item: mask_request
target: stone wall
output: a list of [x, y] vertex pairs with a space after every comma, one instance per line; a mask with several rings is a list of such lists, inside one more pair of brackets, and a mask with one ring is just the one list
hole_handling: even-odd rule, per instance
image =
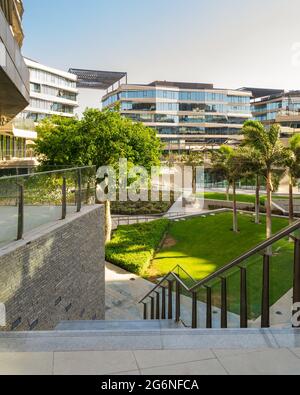
[[105, 258], [104, 235], [104, 206], [91, 206], [82, 208], [81, 213], [68, 216], [66, 220], [53, 223], [39, 228], [33, 232], [27, 234], [25, 239], [0, 249], [0, 303], [5, 303], [6, 313], [6, 326], [0, 329], [9, 331], [14, 330], [22, 331], [33, 330], [52, 330], [61, 320], [101, 320], [105, 318]]

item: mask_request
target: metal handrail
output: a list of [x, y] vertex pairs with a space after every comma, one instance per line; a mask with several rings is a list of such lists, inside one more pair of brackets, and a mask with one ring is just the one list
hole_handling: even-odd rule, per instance
[[160, 288], [163, 283], [171, 276], [183, 286], [187, 292], [192, 293], [196, 292], [200, 288], [206, 286], [206, 284], [216, 279], [219, 279], [224, 273], [233, 268], [236, 267], [246, 260], [260, 252], [265, 251], [271, 246], [278, 241], [286, 237], [292, 235], [290, 234], [300, 229], [300, 221], [297, 221], [295, 224], [291, 225], [280, 231], [278, 233], [241, 256], [222, 268], [207, 277], [191, 287], [187, 287], [185, 283], [176, 275], [175, 271], [178, 267], [186, 273], [182, 268], [178, 265], [163, 278], [139, 303], [143, 303], [156, 289]]
[[182, 269], [180, 265], [176, 265], [173, 270], [172, 270], [166, 275], [164, 277], [151, 291], [147, 293], [147, 295], [140, 300], [139, 303], [140, 304], [144, 302], [150, 295], [156, 291], [156, 289], [160, 288], [163, 283], [171, 276], [173, 276], [175, 280], [179, 282], [185, 289], [188, 292], [190, 292], [190, 288], [187, 286], [186, 285], [175, 272], [178, 268], [183, 271], [194, 281], [196, 281], [183, 269]]
[[40, 175], [59, 174], [64, 173], [62, 174], [69, 172], [77, 170], [92, 169], [96, 169], [96, 166], [83, 166], [81, 167], [75, 167], [64, 169], [47, 171], [43, 172], [35, 172], [28, 174], [23, 174], [11, 176], [7, 176], [1, 177], [0, 178], [1, 181], [8, 180], [24, 178], [29, 178]]

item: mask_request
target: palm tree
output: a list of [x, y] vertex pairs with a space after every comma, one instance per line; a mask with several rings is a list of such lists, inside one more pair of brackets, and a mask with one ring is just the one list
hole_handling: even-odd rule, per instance
[[252, 148], [247, 146], [243, 146], [238, 149], [237, 154], [240, 158], [240, 174], [243, 174], [244, 176], [255, 177], [256, 190], [255, 197], [255, 223], [260, 225], [260, 198], [261, 180], [265, 173], [264, 165], [259, 152]]
[[223, 146], [217, 151], [212, 153], [212, 164], [214, 169], [219, 175], [221, 174], [228, 184], [228, 188], [232, 187], [233, 191], [233, 230], [236, 234], [239, 230], [238, 227], [238, 219], [236, 191], [236, 183], [239, 177], [240, 172], [239, 165], [239, 159], [234, 149], [228, 146]]
[[300, 134], [295, 134], [289, 141], [289, 146], [286, 152], [286, 165], [289, 171], [289, 220], [291, 225], [294, 221], [294, 204], [293, 189], [297, 184], [297, 182], [300, 177]]
[[250, 120], [251, 121], [246, 121], [243, 127], [244, 141], [244, 145], [254, 149], [260, 157], [265, 172], [267, 195], [266, 212], [267, 210], [267, 223], [266, 230], [267, 238], [272, 237], [272, 192], [274, 191], [272, 177], [274, 169], [282, 165], [286, 159], [286, 151], [280, 139], [280, 129], [279, 125], [275, 124], [270, 127], [270, 130], [266, 130], [264, 126], [259, 122]]

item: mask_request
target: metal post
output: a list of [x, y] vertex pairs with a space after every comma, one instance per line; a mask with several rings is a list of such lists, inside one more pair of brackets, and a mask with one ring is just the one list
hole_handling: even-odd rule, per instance
[[77, 178], [78, 189], [77, 194], [77, 212], [79, 212], [81, 211], [82, 203], [82, 184], [81, 169], [78, 169]]
[[155, 318], [155, 304], [154, 297], [149, 298], [151, 299], [151, 320], [154, 320]]
[[262, 288], [262, 308], [261, 327], [264, 328], [269, 328], [270, 326], [270, 256], [268, 255], [264, 255], [263, 258], [263, 283]]
[[181, 298], [180, 294], [181, 288], [180, 284], [177, 280], [176, 282], [176, 308], [175, 317], [175, 321], [178, 322], [180, 321], [181, 309], [180, 302], [181, 304]]
[[227, 329], [228, 325], [227, 308], [227, 280], [226, 278], [222, 278], [221, 281], [221, 328], [223, 329]]
[[169, 280], [168, 283], [168, 319], [171, 320], [173, 319], [173, 282]]
[[156, 319], [159, 320], [160, 318], [160, 296], [159, 292], [156, 292]]
[[18, 208], [18, 225], [17, 236], [17, 240], [21, 240], [23, 236], [24, 228], [24, 186], [22, 185], [18, 185], [19, 189]]
[[[300, 303], [300, 239], [296, 238], [294, 244], [295, 242], [294, 251], [294, 266], [293, 295], [293, 306]], [[294, 314], [298, 313], [299, 309], [296, 309], [294, 306], [293, 311], [293, 316], [295, 315]]]
[[193, 292], [192, 297], [192, 329], [196, 329], [198, 326], [198, 319], [197, 300], [197, 292]]
[[144, 305], [144, 310], [143, 319], [146, 320], [147, 320], [148, 316], [148, 312], [147, 309], [148, 305], [147, 307], [147, 303], [142, 304]]
[[241, 275], [240, 282], [240, 327], [243, 328], [247, 328], [248, 326], [248, 308], [247, 287], [247, 272], [246, 268], [241, 267], [240, 270], [240, 277]]
[[207, 296], [206, 303], [207, 307], [206, 318], [206, 325], [207, 329], [211, 329], [212, 327], [212, 289], [209, 287], [207, 287]]
[[62, 219], [63, 221], [66, 217], [67, 207], [66, 188], [66, 178], [64, 175], [63, 179], [62, 190]]
[[162, 287], [162, 310], [161, 319], [164, 320], [166, 319], [166, 288], [164, 287]]

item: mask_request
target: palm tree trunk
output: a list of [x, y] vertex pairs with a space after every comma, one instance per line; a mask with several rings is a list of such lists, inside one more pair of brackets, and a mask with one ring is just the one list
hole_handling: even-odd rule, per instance
[[266, 222], [266, 229], [267, 239], [271, 238], [272, 234], [272, 174], [270, 170], [267, 170], [267, 196], [266, 215], [267, 213]]
[[110, 201], [106, 201], [105, 204], [105, 237], [106, 243], [110, 242], [111, 240], [112, 225], [111, 212], [111, 206]]
[[236, 191], [236, 184], [234, 180], [233, 185], [233, 230], [236, 234], [238, 231], [238, 219], [237, 208]]
[[260, 224], [260, 179], [259, 175], [257, 175], [256, 184], [256, 196], [255, 213], [256, 213], [255, 222], [256, 224]]
[[193, 191], [193, 195], [196, 195], [197, 191], [197, 167], [193, 166], [193, 185], [192, 187]]
[[292, 178], [290, 175], [289, 192], [289, 221], [291, 225], [293, 224], [294, 220], [294, 208], [293, 191], [293, 185]]

